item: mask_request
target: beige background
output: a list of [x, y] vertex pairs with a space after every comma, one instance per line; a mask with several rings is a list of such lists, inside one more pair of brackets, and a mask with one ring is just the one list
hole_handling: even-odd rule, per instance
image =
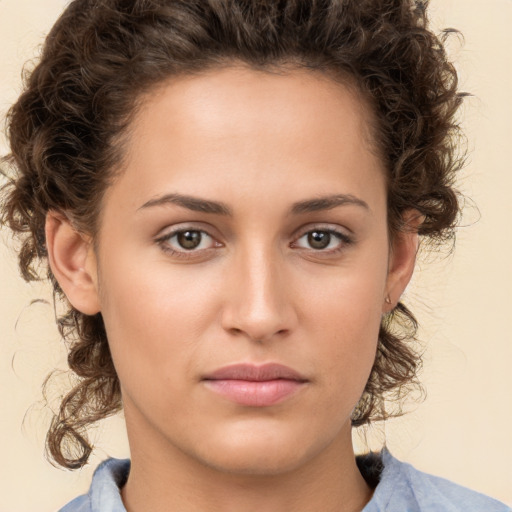
[[[436, 27], [456, 27], [464, 33], [467, 42], [462, 49], [455, 40], [450, 46], [460, 72], [463, 88], [475, 94], [465, 105], [464, 120], [470, 143], [470, 159], [459, 186], [479, 207], [481, 218], [469, 207], [464, 223], [470, 226], [459, 230], [457, 251], [454, 256], [421, 264], [407, 295], [423, 326], [421, 336], [427, 348], [422, 379], [427, 389], [427, 400], [407, 416], [369, 433], [369, 443], [374, 445], [385, 437], [392, 453], [424, 470], [437, 474], [496, 497], [512, 505], [512, 329], [512, 227], [512, 173], [510, 154], [512, 147], [512, 104], [510, 89], [512, 81], [512, 0], [432, 0], [432, 19]], [[110, 420], [96, 430], [98, 450], [90, 466], [74, 473], [53, 468], [43, 457], [44, 437], [49, 417], [41, 402], [40, 385], [47, 373], [63, 363], [65, 356], [54, 327], [51, 306], [42, 302], [29, 306], [33, 299], [52, 300], [45, 286], [25, 285], [18, 276], [15, 257], [5, 244], [9, 242], [4, 232], [0, 244], [0, 394], [1, 398], [0, 437], [1, 474], [0, 481], [0, 512], [53, 511], [88, 487], [92, 470], [98, 461], [108, 456], [128, 456], [121, 418]], [[64, 0], [0, 0], [0, 110], [3, 114], [20, 90], [20, 72], [23, 62], [38, 55], [35, 49], [64, 6]]]

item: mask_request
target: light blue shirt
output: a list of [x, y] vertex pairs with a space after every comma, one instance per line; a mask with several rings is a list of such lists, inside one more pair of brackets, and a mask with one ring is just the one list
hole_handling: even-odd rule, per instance
[[[512, 512], [511, 508], [491, 498], [453, 483], [447, 480], [418, 471], [408, 464], [398, 461], [387, 450], [383, 450], [382, 455], [383, 470], [373, 496], [362, 512]], [[126, 481], [130, 467], [130, 460], [108, 459], [99, 466], [94, 474], [91, 486], [88, 493], [75, 499], [58, 512], [127, 512], [121, 500], [120, 489]]]

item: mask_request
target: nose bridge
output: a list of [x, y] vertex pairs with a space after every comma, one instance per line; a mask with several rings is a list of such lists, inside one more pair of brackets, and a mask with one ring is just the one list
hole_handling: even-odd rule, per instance
[[244, 333], [252, 339], [262, 341], [269, 338], [278, 333], [282, 333], [291, 329], [293, 325], [295, 316], [285, 277], [286, 272], [284, 260], [270, 244], [256, 243], [250, 243], [241, 248], [235, 256], [230, 295], [225, 305], [224, 320], [224, 327], [230, 330]]

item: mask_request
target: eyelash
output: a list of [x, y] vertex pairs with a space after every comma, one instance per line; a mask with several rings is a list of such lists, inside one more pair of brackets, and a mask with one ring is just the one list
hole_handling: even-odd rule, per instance
[[[190, 259], [195, 257], [195, 253], [202, 251], [209, 251], [216, 248], [212, 247], [198, 250], [192, 249], [187, 251], [186, 249], [180, 250], [174, 250], [167, 244], [171, 239], [180, 234], [188, 231], [196, 233], [200, 233], [214, 239], [210, 234], [203, 230], [185, 227], [175, 230], [155, 240], [163, 251], [177, 258]], [[304, 237], [314, 232], [326, 233], [338, 239], [341, 244], [338, 248], [328, 250], [320, 249], [309, 249], [314, 253], [326, 255], [333, 255], [341, 252], [354, 243], [353, 239], [345, 233], [329, 228], [315, 227], [302, 233], [293, 244], [295, 244]], [[217, 242], [217, 247], [223, 246]], [[309, 250], [304, 248], [302, 249]]]

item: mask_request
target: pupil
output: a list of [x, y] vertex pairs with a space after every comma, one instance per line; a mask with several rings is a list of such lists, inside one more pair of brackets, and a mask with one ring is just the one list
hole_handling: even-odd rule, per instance
[[193, 249], [200, 245], [201, 239], [201, 233], [197, 231], [183, 231], [185, 232], [178, 233], [177, 237], [179, 245], [186, 249]]
[[330, 233], [314, 231], [308, 234], [308, 242], [310, 246], [316, 249], [324, 249], [329, 245], [331, 237]]

